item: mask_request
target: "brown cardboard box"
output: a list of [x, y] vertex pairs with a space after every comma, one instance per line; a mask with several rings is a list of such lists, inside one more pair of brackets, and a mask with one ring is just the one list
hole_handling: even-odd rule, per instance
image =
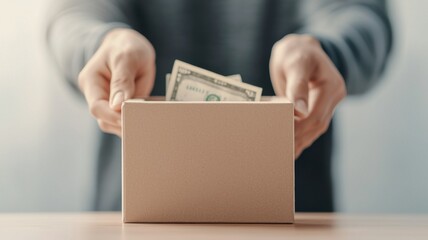
[[292, 223], [294, 218], [294, 127], [293, 106], [289, 101], [279, 98], [265, 98], [260, 102], [170, 102], [151, 100], [131, 100], [124, 103], [122, 109], [123, 119], [122, 166], [123, 190], [122, 197], [124, 222], [191, 222]]

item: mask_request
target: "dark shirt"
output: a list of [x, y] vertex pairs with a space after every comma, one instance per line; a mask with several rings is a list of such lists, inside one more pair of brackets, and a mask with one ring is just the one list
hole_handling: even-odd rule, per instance
[[[263, 95], [274, 95], [269, 73], [269, 59], [273, 44], [286, 35], [292, 33], [305, 33], [313, 35], [319, 39], [324, 49], [345, 79], [348, 93], [353, 94], [364, 92], [374, 84], [383, 70], [392, 45], [392, 34], [384, 0], [352, 0], [300, 0], [296, 1], [276, 0], [219, 0], [215, 1], [181, 0], [147, 0], [143, 1], [131, 0], [57, 0], [52, 7], [47, 36], [50, 49], [66, 79], [75, 87], [79, 72], [97, 49], [104, 35], [113, 28], [122, 27], [135, 29], [145, 36], [153, 45], [156, 51], [157, 74], [152, 95], [165, 95], [165, 74], [171, 71], [173, 60], [179, 59], [224, 75], [240, 73], [244, 81], [263, 88]], [[331, 173], [332, 126], [329, 130], [316, 141], [309, 149], [305, 150], [296, 163], [296, 211], [333, 211], [333, 197]], [[100, 133], [101, 142], [98, 159], [97, 186], [94, 209], [99, 210], [120, 210], [120, 139], [108, 134]]]

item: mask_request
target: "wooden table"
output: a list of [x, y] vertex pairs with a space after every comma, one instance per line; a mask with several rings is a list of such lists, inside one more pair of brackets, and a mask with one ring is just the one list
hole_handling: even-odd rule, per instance
[[428, 216], [424, 215], [415, 216], [405, 215], [355, 215], [333, 214], [296, 214], [296, 224], [122, 224], [120, 213], [44, 213], [36, 214], [19, 213], [15, 214], [0, 214], [0, 238], [5, 240], [26, 239], [36, 240], [41, 239], [46, 240], [53, 239], [57, 240], [68, 239], [179, 239], [187, 240], [196, 239], [244, 239], [248, 240], [255, 239], [330, 239], [403, 239], [407, 240], [422, 239], [428, 239]]

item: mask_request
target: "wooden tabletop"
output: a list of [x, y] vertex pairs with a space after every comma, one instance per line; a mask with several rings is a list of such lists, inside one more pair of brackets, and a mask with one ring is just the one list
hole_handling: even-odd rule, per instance
[[428, 215], [358, 215], [297, 213], [295, 224], [122, 224], [120, 213], [44, 213], [34, 214], [22, 213], [10, 214], [0, 214], [0, 239], [10, 240], [21, 239], [43, 240], [58, 239], [149, 239], [181, 239], [185, 240], [198, 239], [247, 239], [318, 239], [404, 239], [408, 240], [421, 239], [428, 239]]

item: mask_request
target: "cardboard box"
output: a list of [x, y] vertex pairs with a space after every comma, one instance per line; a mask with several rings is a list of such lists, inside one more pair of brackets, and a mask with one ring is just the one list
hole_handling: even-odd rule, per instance
[[123, 160], [122, 165], [122, 187], [123, 222], [190, 222], [259, 223], [293, 223], [294, 215], [294, 119], [293, 105], [285, 99], [277, 98], [263, 98], [261, 102], [166, 102], [159, 99], [139, 100], [130, 100], [125, 102], [122, 107], [123, 134], [122, 147]]

